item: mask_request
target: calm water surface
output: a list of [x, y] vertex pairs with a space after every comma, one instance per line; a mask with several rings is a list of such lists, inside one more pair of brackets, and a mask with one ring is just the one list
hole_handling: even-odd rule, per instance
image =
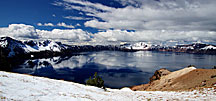
[[61, 57], [57, 57], [46, 59], [25, 60], [26, 62], [16, 67], [12, 70], [13, 72], [24, 73], [52, 78], [57, 79], [62, 79], [66, 80], [85, 84], [85, 81], [96, 72], [102, 77], [105, 82], [105, 86], [113, 88], [119, 88], [127, 86], [140, 85], [138, 84], [148, 83], [149, 79], [157, 69], [166, 68], [171, 71], [180, 69], [185, 67], [191, 64], [196, 66], [198, 68], [213, 68], [213, 66], [216, 66], [216, 55], [202, 55], [182, 53], [170, 53], [145, 51], [133, 52], [106, 51], [99, 52], [86, 52], [81, 55], [75, 56]]

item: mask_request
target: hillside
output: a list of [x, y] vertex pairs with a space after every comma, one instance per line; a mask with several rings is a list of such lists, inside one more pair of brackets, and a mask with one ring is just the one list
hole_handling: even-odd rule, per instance
[[59, 101], [59, 100], [63, 101], [67, 100], [69, 101], [76, 100], [81, 101], [79, 100], [101, 101], [117, 101], [121, 100], [125, 101], [148, 100], [206, 100], [211, 101], [216, 100], [216, 98], [215, 93], [216, 95], [215, 89], [211, 88], [207, 88], [199, 91], [197, 90], [192, 91], [188, 92], [184, 91], [182, 92], [178, 92], [156, 91], [132, 91], [128, 88], [124, 88], [120, 90], [116, 89], [107, 89], [107, 92], [102, 89], [90, 86], [86, 86], [84, 85], [71, 82], [68, 82], [60, 80], [55, 80], [41, 77], [37, 77], [26, 75], [21, 74], [11, 73], [0, 71], [0, 100], [6, 101], [11, 100], [16, 100], [29, 101], [33, 100], [48, 101]]
[[[189, 67], [177, 71], [171, 72], [166, 75], [162, 75], [159, 79], [152, 80], [147, 84], [140, 85], [132, 87], [131, 89], [133, 90], [140, 91], [144, 90], [149, 91], [171, 91], [188, 90], [199, 89], [205, 87], [211, 87], [215, 86], [216, 82], [216, 69], [197, 69], [193, 67]], [[161, 72], [163, 72], [162, 70]]]

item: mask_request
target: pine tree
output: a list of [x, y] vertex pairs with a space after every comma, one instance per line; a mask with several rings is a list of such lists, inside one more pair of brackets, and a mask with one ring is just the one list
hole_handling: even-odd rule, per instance
[[97, 74], [97, 72], [95, 72], [93, 80], [90, 75], [89, 79], [86, 81], [87, 86], [88, 85], [99, 87], [102, 88], [100, 87], [106, 88], [104, 86], [104, 82], [101, 77], [100, 78]]

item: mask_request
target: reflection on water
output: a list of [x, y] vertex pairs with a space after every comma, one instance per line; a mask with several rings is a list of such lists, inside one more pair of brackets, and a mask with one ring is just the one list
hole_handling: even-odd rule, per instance
[[199, 55], [183, 53], [169, 53], [144, 51], [134, 52], [130, 52], [108, 51], [102, 51], [100, 52], [87, 52], [82, 55], [76, 56], [61, 57], [57, 57], [45, 59], [26, 60], [24, 64], [17, 66], [16, 69], [13, 69], [13, 72], [25, 73], [39, 76], [43, 76], [56, 79], [62, 79], [80, 83], [84, 84], [87, 79], [95, 73], [93, 72], [98, 72], [99, 74], [104, 80], [107, 87], [115, 88], [119, 88], [127, 86], [131, 86], [146, 83], [150, 80], [149, 79], [157, 69], [164, 68], [171, 70], [175, 70], [180, 69], [189, 65], [192, 64], [200, 68], [212, 68], [216, 63], [216, 55]]

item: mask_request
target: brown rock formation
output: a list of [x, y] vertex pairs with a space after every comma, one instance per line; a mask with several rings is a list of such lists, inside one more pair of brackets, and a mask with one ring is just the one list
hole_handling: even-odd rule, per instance
[[171, 73], [170, 71], [164, 68], [162, 68], [160, 69], [155, 71], [154, 75], [150, 78], [150, 83], [156, 80], [158, 80], [163, 76], [167, 75]]
[[[147, 84], [140, 85], [131, 87], [132, 90], [137, 91], [144, 91], [142, 90], [151, 91], [172, 91], [187, 90], [198, 89], [204, 87], [215, 87], [216, 81], [216, 69], [196, 69], [193, 67], [188, 67], [190, 68], [185, 68], [180, 70], [169, 73], [168, 74], [168, 75], [163, 76], [159, 76], [160, 74], [159, 72], [159, 75], [157, 70], [155, 74], [151, 77], [152, 81]], [[157, 78], [159, 77], [159, 79], [154, 79]]]

